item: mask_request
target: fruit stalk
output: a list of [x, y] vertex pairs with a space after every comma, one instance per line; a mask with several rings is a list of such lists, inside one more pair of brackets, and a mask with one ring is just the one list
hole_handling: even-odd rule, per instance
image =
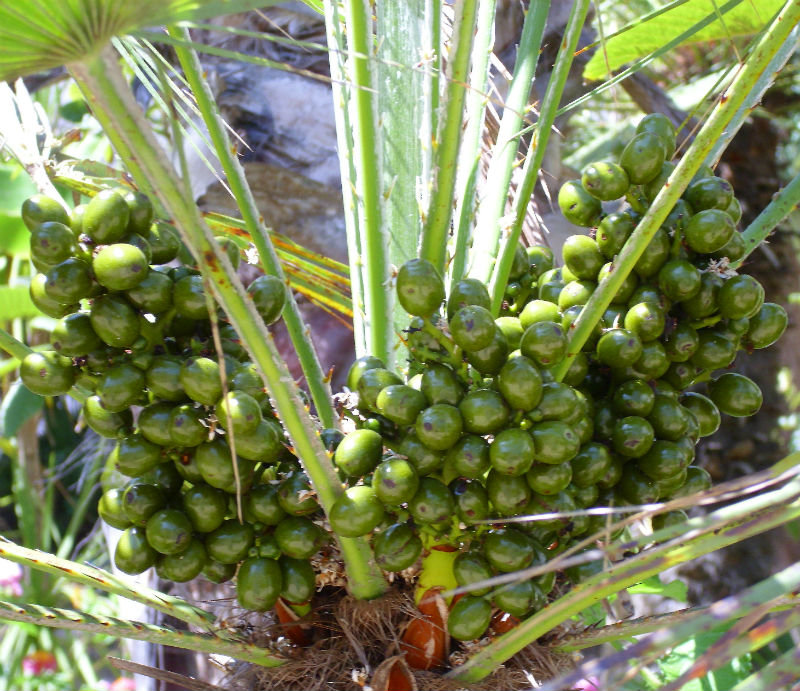
[[357, 257], [351, 257], [351, 268], [356, 261], [355, 269], [361, 274], [364, 286], [365, 334], [368, 352], [384, 361], [390, 369], [394, 367], [395, 347], [392, 320], [387, 316], [392, 314], [391, 293], [386, 287], [390, 276], [388, 252], [389, 239], [382, 222], [379, 172], [376, 168], [376, 159], [380, 154], [376, 137], [379, 130], [377, 119], [373, 77], [370, 65], [373, 52], [372, 13], [368, 3], [362, 0], [345, 3], [345, 19], [347, 34], [348, 78], [352, 86], [349, 97], [352, 143], [355, 170], [354, 183], [361, 251]]
[[475, 220], [476, 200], [476, 185], [481, 157], [481, 138], [484, 126], [486, 107], [488, 100], [488, 62], [493, 49], [496, 0], [489, 0], [480, 3], [477, 14], [470, 79], [471, 88], [467, 96], [463, 139], [458, 159], [457, 200], [454, 215], [455, 230], [452, 245], [452, 258], [450, 264], [450, 289], [464, 277], [469, 249], [469, 242]]
[[[345, 76], [345, 70], [343, 22], [338, 3], [331, 0], [325, 0], [324, 7], [327, 44], [338, 48], [329, 52], [329, 60], [336, 132], [340, 150], [350, 152], [353, 146], [349, 102], [352, 96], [351, 89]], [[362, 357], [368, 354], [369, 347], [366, 334], [364, 295], [364, 277], [362, 273], [362, 242], [360, 220], [356, 213], [344, 213], [346, 236], [350, 269], [353, 331], [356, 357]], [[343, 205], [345, 209], [354, 209], [356, 204], [355, 183], [357, 177], [352, 155], [339, 155]]]
[[486, 261], [480, 275], [470, 274], [485, 280], [490, 280], [489, 289], [492, 299], [492, 311], [497, 314], [502, 303], [505, 288], [521, 233], [522, 226], [545, 153], [555, 117], [572, 63], [577, 43], [591, 3], [587, 0], [579, 0], [573, 5], [550, 79], [542, 102], [540, 115], [531, 145], [533, 149], [526, 158], [522, 174], [523, 181], [518, 188], [514, 206], [514, 218], [499, 256], [497, 254], [499, 247], [497, 240], [501, 229], [497, 226], [489, 236], [494, 235], [495, 239], [487, 246]]
[[[257, 249], [264, 270], [286, 282], [286, 278], [241, 166], [233, 151], [225, 126], [207, 82], [202, 77], [202, 68], [194, 50], [176, 43], [175, 51], [209, 134], [248, 232]], [[298, 356], [317, 414], [325, 428], [335, 427], [336, 418], [331, 401], [331, 390], [310, 339], [310, 333], [303, 320], [292, 292], [288, 290], [286, 304], [282, 314], [293, 346]], [[173, 26], [167, 28], [168, 34], [179, 41], [189, 42], [188, 29]]]
[[445, 269], [447, 240], [453, 208], [453, 196], [456, 180], [456, 170], [461, 142], [464, 108], [478, 1], [474, 0], [464, 0], [456, 5], [446, 75], [447, 85], [445, 98], [441, 106], [439, 125], [433, 143], [434, 155], [432, 187], [433, 192], [422, 232], [420, 257], [431, 262], [442, 275]]
[[[292, 443], [318, 495], [320, 503], [327, 513], [343, 489], [316, 431], [314, 424], [299, 395], [299, 390], [275, 347], [272, 335], [245, 292], [228, 258], [204, 222], [193, 200], [185, 198], [172, 169], [135, 101], [121, 72], [114, 53], [108, 48], [90, 62], [70, 65], [70, 70], [119, 154], [126, 163], [136, 179], [150, 188], [174, 220], [183, 239], [192, 249], [203, 275], [213, 287], [218, 301], [225, 311], [262, 376]], [[386, 584], [373, 561], [368, 543], [362, 539], [342, 539], [341, 546], [352, 593], [359, 598], [374, 598], [383, 592]]]
[[[564, 652], [578, 651], [608, 643], [627, 641], [631, 638], [667, 628], [708, 611], [710, 605], [694, 607], [666, 613], [647, 616], [590, 629], [560, 639], [550, 646], [553, 650]], [[791, 595], [776, 599], [769, 608], [769, 613], [789, 611], [796, 623], [792, 628], [800, 623], [800, 612], [797, 612], [797, 597]], [[742, 611], [741, 616], [750, 614]]]
[[638, 260], [645, 252], [650, 242], [723, 132], [728, 128], [733, 117], [788, 36], [800, 19], [800, 3], [790, 0], [767, 29], [755, 47], [750, 57], [726, 92], [665, 184], [625, 244], [616, 261], [614, 269], [597, 287], [574, 324], [566, 356], [553, 372], [557, 380], [562, 380], [574, 358], [579, 352], [607, 308]]
[[181, 631], [169, 627], [83, 613], [78, 611], [32, 605], [20, 605], [0, 601], [0, 619], [27, 623], [42, 626], [110, 635], [115, 637], [147, 641], [151, 643], [213, 654], [226, 655], [266, 667], [275, 667], [284, 664], [285, 660], [264, 649], [248, 643], [218, 636], [213, 634]]
[[0, 349], [4, 350], [10, 355], [16, 359], [21, 361], [23, 359], [29, 354], [35, 351], [20, 341], [19, 341], [6, 331], [0, 328]]
[[795, 209], [800, 200], [800, 173], [784, 187], [780, 191], [762, 211], [742, 233], [742, 238], [745, 242], [746, 252], [742, 258], [732, 264], [732, 268], [738, 268], [755, 248], [765, 241], [773, 230], [779, 224]]
[[[496, 247], [502, 230], [501, 219], [504, 215], [509, 193], [511, 177], [516, 161], [524, 116], [529, 112], [530, 87], [534, 77], [550, 4], [548, 0], [530, 5], [524, 20], [513, 76], [503, 108], [503, 114], [496, 141], [493, 147], [490, 165], [486, 176], [488, 187], [485, 198], [481, 202], [476, 225], [476, 243], [488, 247]], [[474, 256], [474, 263], [480, 267], [482, 261], [490, 259], [477, 251]], [[454, 275], [454, 282], [462, 277]], [[492, 268], [487, 264], [486, 271]]]

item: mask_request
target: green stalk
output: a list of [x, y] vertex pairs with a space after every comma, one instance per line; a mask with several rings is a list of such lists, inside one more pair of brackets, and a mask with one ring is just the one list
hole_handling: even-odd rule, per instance
[[450, 43], [450, 52], [446, 72], [447, 85], [434, 146], [433, 179], [433, 190], [423, 230], [420, 257], [431, 262], [442, 275], [445, 271], [447, 242], [453, 208], [453, 201], [456, 179], [456, 170], [461, 142], [464, 107], [475, 25], [478, 0], [461, 0], [454, 8], [453, 32]]
[[349, 101], [351, 96], [344, 70], [344, 55], [345, 41], [342, 29], [343, 20], [340, 14], [337, 0], [325, 0], [324, 5], [327, 41], [329, 48], [329, 60], [335, 123], [340, 154], [339, 158], [346, 235], [349, 260], [355, 353], [358, 358], [369, 354], [365, 324], [364, 283], [362, 272], [362, 254], [361, 233], [358, 214], [355, 213], [356, 203], [354, 189], [356, 174], [352, 156], [344, 153], [351, 152], [353, 148]]
[[[245, 291], [228, 259], [204, 221], [192, 199], [187, 199], [139, 106], [134, 100], [113, 52], [107, 49], [89, 62], [70, 65], [70, 71], [110, 140], [137, 180], [153, 193], [174, 220], [183, 240], [191, 248], [205, 280], [213, 287], [217, 301], [221, 305], [260, 372], [296, 452], [313, 485], [323, 509], [328, 513], [344, 489], [324, 449], [314, 424], [300, 397], [298, 388], [277, 351], [272, 336]], [[339, 540], [353, 595], [360, 598], [376, 597], [383, 592], [386, 584], [372, 558], [370, 547], [364, 538]]]
[[[622, 621], [597, 628], [589, 628], [579, 633], [560, 638], [548, 647], [559, 652], [571, 652], [599, 646], [608, 643], [628, 641], [637, 636], [668, 628], [708, 611], [710, 605], [694, 607], [671, 612]], [[797, 609], [798, 604], [796, 596], [789, 596], [777, 599], [767, 611], [783, 615], [788, 607], [792, 616], [792, 628], [800, 624], [800, 610]], [[739, 612], [738, 616], [747, 616], [748, 612]]]
[[0, 328], [0, 349], [5, 351], [14, 358], [21, 361], [29, 354], [33, 352], [33, 349], [18, 340], [8, 332]]
[[36, 570], [66, 578], [71, 581], [95, 588], [141, 603], [181, 621], [206, 629], [210, 628], [214, 621], [214, 615], [191, 605], [183, 599], [165, 594], [99, 568], [61, 558], [48, 553], [26, 548], [4, 539], [0, 539], [0, 558], [22, 564]]
[[733, 127], [727, 129], [716, 143], [706, 160], [708, 165], [715, 166], [738, 130], [756, 107], [760, 104], [767, 89], [773, 84], [776, 74], [781, 71], [797, 48], [800, 35], [800, 27], [796, 26], [791, 35], [778, 50], [752, 89], [744, 103], [740, 106], [731, 122]]
[[205, 633], [197, 633], [177, 630], [170, 627], [89, 614], [77, 611], [33, 605], [19, 605], [0, 601], [0, 619], [28, 623], [40, 626], [93, 633], [122, 638], [147, 641], [151, 643], [213, 654], [226, 655], [266, 667], [276, 667], [285, 663], [286, 659], [277, 656], [272, 652], [248, 643]]
[[[489, 291], [492, 297], [492, 309], [495, 314], [499, 312], [527, 210], [546, 150], [558, 106], [561, 99], [577, 45], [591, 2], [587, 0], [576, 0], [572, 8], [549, 82], [542, 101], [540, 115], [528, 155], [523, 166], [522, 181], [514, 201], [513, 222], [508, 232], [498, 260], [494, 262], [499, 246], [497, 239], [501, 230], [496, 224], [488, 235], [495, 237], [494, 243], [485, 247], [488, 251], [478, 278], [486, 280], [491, 276]], [[482, 256], [479, 250], [475, 256]]]
[[767, 239], [770, 234], [800, 203], [800, 174], [798, 174], [784, 187], [780, 191], [741, 234], [746, 246], [746, 254], [739, 260], [730, 264], [734, 268], [738, 268], [749, 255], [763, 242]]
[[382, 224], [381, 209], [380, 169], [381, 151], [378, 139], [380, 128], [377, 117], [371, 60], [373, 53], [372, 11], [368, 0], [351, 0], [344, 3], [347, 35], [348, 67], [348, 78], [351, 85], [349, 99], [355, 171], [355, 196], [362, 253], [360, 269], [364, 286], [366, 340], [370, 354], [382, 360], [389, 369], [393, 369], [395, 358], [395, 340], [392, 321], [388, 317], [392, 312], [392, 293], [387, 289], [390, 276], [388, 253], [388, 237]]
[[[790, 485], [757, 499], [766, 500], [772, 507], [757, 514], [747, 511], [744, 518], [722, 528], [718, 527], [730, 512], [727, 508], [719, 509], [703, 519], [698, 519], [685, 526], [682, 536], [614, 564], [611, 568], [587, 579], [509, 632], [501, 636], [474, 655], [463, 665], [452, 671], [449, 676], [463, 682], [478, 682], [515, 654], [564, 621], [582, 610], [630, 585], [640, 582], [671, 567], [724, 547], [783, 524], [800, 516], [800, 500], [794, 499], [790, 504], [782, 501], [788, 490], [797, 493], [796, 482]], [[695, 522], [706, 527], [703, 531], [692, 530]]]
[[[671, 648], [690, 637], [711, 632], [740, 614], [748, 616], [758, 610], [767, 611], [771, 602], [800, 584], [800, 564], [795, 564], [743, 591], [714, 603], [705, 611], [679, 624], [662, 629], [615, 653], [587, 662], [575, 670], [543, 685], [540, 691], [555, 691], [571, 687], [582, 678], [599, 675], [609, 671], [623, 667], [627, 670], [631, 662], [641, 665], [648, 659], [661, 656]], [[712, 669], [718, 665], [719, 655], [705, 669]], [[683, 686], [669, 684], [663, 688], [673, 691]]]
[[[516, 164], [520, 133], [524, 116], [529, 110], [529, 98], [550, 6], [550, 0], [542, 0], [530, 5], [525, 16], [513, 76], [504, 105], [503, 114], [486, 178], [487, 191], [481, 203], [476, 225], [476, 245], [473, 263], [475, 277], [489, 278], [504, 227], [501, 221], [505, 214], [512, 174]], [[560, 91], [552, 92], [548, 87], [548, 95], [553, 98], [556, 106], [560, 97]], [[535, 183], [538, 165], [533, 164], [531, 177]], [[545, 115], [543, 111], [539, 123]], [[550, 129], [551, 121], [545, 129]], [[544, 103], [549, 103], [546, 96]]]
[[800, 19], [800, 2], [789, 0], [759, 40], [752, 53], [718, 104], [628, 240], [615, 261], [615, 269], [600, 283], [574, 323], [567, 354], [563, 360], [554, 370], [554, 377], [560, 381], [568, 370], [573, 358], [579, 352], [618, 290], [648, 246], [651, 240], [697, 171], [713, 148], [718, 138], [731, 127], [730, 122], [773, 58]]
[[452, 245], [452, 258], [450, 264], [450, 282], [451, 288], [462, 279], [466, 271], [466, 264], [476, 207], [476, 186], [481, 160], [483, 128], [490, 87], [488, 64], [493, 49], [496, 0], [481, 0], [478, 10], [473, 50], [473, 59], [469, 83], [471, 87], [466, 99], [465, 124], [461, 149], [459, 153], [455, 218], [455, 235]]
[[[203, 77], [203, 69], [194, 50], [176, 43], [175, 48], [176, 54], [207, 129], [216, 154], [224, 171], [230, 188], [251, 238], [257, 249], [264, 270], [286, 282], [286, 278], [242, 168], [236, 156], [219, 110], [209, 86]], [[290, 338], [296, 352], [318, 415], [324, 428], [336, 427], [336, 415], [332, 404], [330, 388], [310, 339], [310, 335], [291, 291], [287, 289], [287, 300], [282, 315]], [[175, 39], [186, 41], [190, 40], [186, 28], [168, 27], [166, 32]]]

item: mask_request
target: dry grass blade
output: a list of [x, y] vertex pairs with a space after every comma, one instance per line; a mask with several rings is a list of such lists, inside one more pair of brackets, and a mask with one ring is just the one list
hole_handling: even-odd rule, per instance
[[147, 677], [193, 691], [227, 691], [222, 687], [215, 685], [180, 674], [171, 671], [161, 670], [151, 666], [137, 663], [114, 657], [109, 657], [108, 659], [112, 666], [118, 669]]

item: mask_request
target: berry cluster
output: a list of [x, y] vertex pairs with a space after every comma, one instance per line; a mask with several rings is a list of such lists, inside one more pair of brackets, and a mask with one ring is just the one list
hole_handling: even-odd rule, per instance
[[[315, 590], [315, 573], [309, 560], [328, 539], [311, 516], [320, 510], [305, 474], [285, 445], [284, 432], [273, 411], [259, 375], [223, 314], [216, 314], [222, 353], [215, 350], [207, 296], [199, 271], [177, 260], [183, 246], [170, 226], [153, 222], [153, 208], [147, 197], [131, 190], [105, 190], [68, 214], [58, 202], [37, 194], [23, 204], [22, 216], [31, 233], [31, 257], [39, 272], [31, 281], [31, 297], [42, 312], [58, 320], [52, 333], [52, 349], [32, 353], [21, 362], [21, 379], [30, 390], [45, 395], [65, 394], [76, 384], [91, 393], [83, 402], [83, 418], [97, 434], [117, 441], [107, 460], [98, 510], [104, 522], [123, 531], [113, 557], [121, 571], [135, 575], [154, 565], [161, 578], [183, 583], [201, 574], [218, 583], [237, 574], [239, 602], [248, 609], [263, 610], [272, 607], [279, 596], [292, 603], [308, 602]], [[279, 319], [285, 302], [285, 285], [274, 276], [260, 276], [247, 289], [266, 324]], [[235, 266], [240, 260], [240, 248], [228, 239], [217, 238]], [[236, 489], [242, 496], [244, 521], [237, 520]], [[222, 369], [228, 386], [223, 392]]]
[[[372, 355], [359, 358], [348, 372], [345, 414], [356, 424], [351, 432], [321, 431], [345, 489], [327, 516], [332, 533], [343, 538], [369, 536], [379, 567], [394, 573], [413, 567], [425, 551], [442, 545], [458, 550], [451, 565], [455, 581], [463, 586], [546, 562], [582, 536], [604, 528], [606, 517], [574, 513], [589, 507], [637, 505], [686, 495], [710, 486], [709, 474], [693, 464], [697, 440], [717, 430], [721, 413], [747, 417], [760, 409], [762, 394], [752, 380], [728, 370], [738, 353], [773, 344], [788, 326], [784, 308], [765, 301], [759, 282], [729, 267], [747, 252], [737, 225], [741, 212], [730, 185], [707, 168], [697, 174], [634, 268], [560, 382], [553, 374], [566, 356], [570, 328], [604, 277], [616, 269], [617, 255], [674, 168], [675, 130], [663, 116], [646, 116], [616, 162], [594, 162], [560, 189], [559, 204], [568, 221], [594, 230], [567, 238], [560, 268], [548, 247], [517, 248], [500, 316], [494, 317], [486, 285], [469, 277], [454, 283], [447, 298], [443, 279], [430, 263], [416, 258], [397, 272], [397, 299], [411, 318], [406, 340], [410, 366], [405, 380]], [[209, 303], [199, 271], [180, 262], [182, 246], [170, 226], [155, 222], [148, 198], [129, 190], [109, 190], [67, 214], [59, 203], [38, 195], [25, 202], [22, 215], [31, 232], [31, 256], [39, 273], [31, 280], [31, 298], [44, 313], [57, 319], [50, 350], [33, 353], [22, 361], [21, 376], [28, 389], [46, 395], [65, 394], [76, 383], [90, 392], [82, 410], [88, 426], [117, 443], [108, 459], [99, 511], [105, 522], [124, 531], [114, 561], [125, 572], [138, 573], [154, 565], [161, 578], [184, 582], [202, 574], [218, 583], [236, 576], [239, 603], [260, 612], [282, 599], [301, 604], [313, 597], [316, 574], [310, 560], [331, 538], [308, 478], [290, 450], [257, 371], [222, 314], [216, 315], [223, 352], [214, 348]], [[554, 573], [490, 589], [479, 587], [454, 603], [447, 625], [454, 639], [471, 640], [483, 636], [496, 609], [519, 618], [542, 608], [555, 584]], [[276, 277], [261, 276], [247, 288], [267, 324], [280, 318], [286, 289]], [[655, 526], [686, 519], [682, 511], [654, 518]], [[238, 246], [221, 238], [234, 265], [240, 260]], [[242, 497], [243, 521], [238, 520], [237, 492]], [[509, 519], [534, 515], [540, 519], [522, 522]], [[707, 396], [693, 389], [705, 382]]]
[[[551, 517], [526, 523], [502, 522], [510, 517], [564, 513], [596, 506], [639, 505], [690, 494], [710, 486], [709, 473], [693, 464], [697, 440], [718, 430], [721, 413], [749, 417], [760, 409], [762, 394], [751, 380], [728, 369], [739, 351], [765, 347], [779, 338], [788, 322], [781, 306], [764, 302], [764, 290], [756, 280], [728, 269], [746, 251], [736, 224], [741, 213], [729, 184], [708, 170], [700, 171], [631, 273], [561, 382], [552, 373], [566, 355], [569, 329], [601, 281], [614, 267], [617, 254], [673, 169], [675, 132], [665, 117], [646, 116], [617, 162], [595, 162], [560, 189], [559, 204], [568, 220], [597, 231], [568, 238], [563, 249], [563, 267], [553, 268], [553, 255], [546, 247], [517, 248], [501, 317], [494, 319], [486, 286], [470, 278], [456, 283], [445, 303], [445, 286], [433, 266], [421, 259], [405, 263], [397, 277], [398, 299], [412, 317], [408, 338], [411, 377], [406, 384], [374, 358], [361, 358], [350, 372], [348, 386], [358, 393], [357, 418], [360, 428], [344, 437], [333, 458], [351, 485], [332, 511], [330, 524], [339, 535], [372, 535], [377, 559], [385, 570], [402, 570], [416, 562], [426, 534], [460, 548], [453, 567], [456, 581], [463, 586], [543, 562], [568, 546], [574, 538], [603, 528], [605, 517]], [[553, 585], [553, 574], [493, 589], [476, 590], [455, 603], [448, 624], [451, 635], [462, 640], [480, 637], [489, 624], [494, 607], [520, 618], [543, 606]], [[656, 526], [687, 518], [682, 511], [656, 517]], [[606, 215], [601, 203], [625, 198], [627, 204]], [[707, 381], [707, 396], [689, 389]]]

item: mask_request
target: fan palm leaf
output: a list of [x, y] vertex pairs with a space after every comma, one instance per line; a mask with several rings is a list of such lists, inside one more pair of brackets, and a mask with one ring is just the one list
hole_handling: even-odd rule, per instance
[[0, 80], [6, 80], [80, 61], [97, 53], [112, 37], [126, 34], [140, 28], [189, 20], [196, 21], [224, 14], [228, 14], [276, 4], [277, 0], [143, 0], [134, 3], [121, 0], [62, 0], [56, 3], [49, 0], [3, 0], [0, 4], [0, 45], [4, 46], [0, 59]]

